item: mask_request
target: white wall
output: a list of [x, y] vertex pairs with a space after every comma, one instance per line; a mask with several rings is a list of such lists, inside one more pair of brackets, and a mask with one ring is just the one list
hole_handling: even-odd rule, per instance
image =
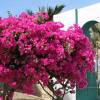
[[75, 23], [75, 13], [73, 12], [75, 12], [74, 8], [73, 10], [65, 12], [59, 14], [54, 16], [54, 21], [59, 21], [63, 23], [65, 26], [64, 27], [65, 31], [67, 28]]
[[[82, 8], [78, 9], [78, 23], [81, 27], [87, 22], [91, 20], [94, 20], [100, 22], [100, 3], [98, 3], [96, 4]], [[65, 25], [64, 29], [65, 29], [74, 24], [75, 24], [75, 10], [73, 9], [74, 10], [67, 11], [54, 16], [54, 20], [56, 21], [60, 21], [61, 22]]]
[[64, 100], [76, 100], [76, 94], [72, 94], [68, 93], [70, 94], [65, 95]]
[[89, 6], [79, 9], [78, 10], [78, 21], [80, 26], [82, 26], [87, 22], [91, 20], [94, 20], [100, 22], [100, 3], [97, 3], [97, 4]]

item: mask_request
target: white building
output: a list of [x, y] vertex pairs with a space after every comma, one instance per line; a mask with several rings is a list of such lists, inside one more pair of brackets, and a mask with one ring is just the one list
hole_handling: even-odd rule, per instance
[[[94, 20], [100, 22], [100, 3], [99, 3], [92, 5], [88, 6], [78, 9], [78, 14], [77, 12], [78, 16], [78, 24], [82, 27], [86, 22]], [[75, 9], [74, 9], [67, 11], [54, 16], [54, 20], [56, 21], [60, 21], [61, 22], [65, 25], [65, 29], [74, 24], [75, 22], [76, 24], [76, 14]]]

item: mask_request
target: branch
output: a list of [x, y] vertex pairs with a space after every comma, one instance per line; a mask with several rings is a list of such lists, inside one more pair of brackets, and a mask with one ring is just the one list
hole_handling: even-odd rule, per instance
[[39, 83], [44, 91], [55, 100], [56, 100], [49, 92], [45, 90], [45, 89], [39, 80]]

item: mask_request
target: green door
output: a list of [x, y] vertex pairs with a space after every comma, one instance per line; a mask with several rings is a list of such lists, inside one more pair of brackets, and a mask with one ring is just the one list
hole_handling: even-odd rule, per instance
[[88, 84], [87, 88], [86, 88], [82, 90], [81, 90], [77, 88], [76, 91], [76, 100], [98, 100], [98, 96], [97, 91], [98, 93], [97, 88], [96, 79], [96, 75], [95, 71], [91, 74], [92, 73], [87, 73]]

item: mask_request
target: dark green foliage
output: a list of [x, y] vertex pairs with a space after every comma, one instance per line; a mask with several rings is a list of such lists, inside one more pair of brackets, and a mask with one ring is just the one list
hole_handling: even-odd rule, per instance
[[43, 12], [47, 9], [45, 7], [39, 7], [39, 12]]
[[58, 7], [58, 5], [54, 8], [48, 7], [47, 10], [49, 16], [49, 20], [53, 20], [53, 16], [61, 12], [65, 6], [63, 5], [59, 5]]
[[32, 16], [33, 12], [33, 11], [28, 9], [27, 12], [28, 14]]
[[[39, 7], [39, 12], [43, 12], [47, 11], [49, 16], [49, 17], [48, 21], [53, 20], [53, 16], [61, 12], [65, 6], [63, 5], [56, 5], [56, 7], [55, 8], [49, 7], [47, 9], [44, 7]], [[30, 15], [34, 14], [33, 13], [33, 11], [31, 10], [27, 10], [27, 13]]]
[[9, 17], [13, 15], [12, 14], [11, 11], [7, 11]]

